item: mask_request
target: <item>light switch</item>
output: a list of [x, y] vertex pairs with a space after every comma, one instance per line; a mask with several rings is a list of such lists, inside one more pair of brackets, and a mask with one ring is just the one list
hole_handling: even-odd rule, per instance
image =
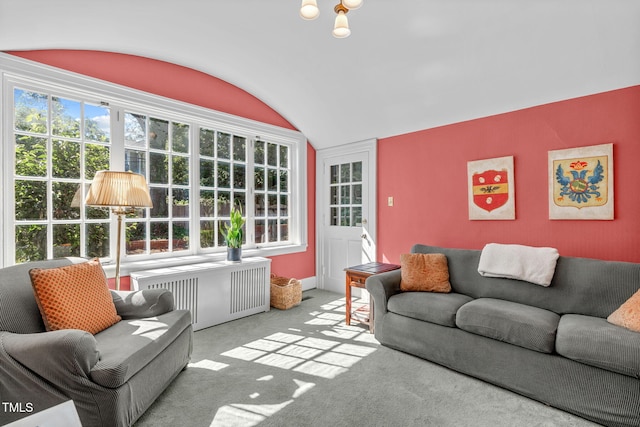
[[394, 198], [391, 196], [389, 196], [388, 199], [388, 206], [393, 206], [394, 204]]

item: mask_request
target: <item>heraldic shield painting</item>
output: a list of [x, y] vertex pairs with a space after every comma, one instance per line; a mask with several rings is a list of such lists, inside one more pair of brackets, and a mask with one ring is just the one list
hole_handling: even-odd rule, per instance
[[514, 174], [513, 167], [514, 163], [513, 156], [473, 161], [467, 162], [468, 182], [469, 220], [515, 220]]
[[549, 151], [549, 219], [557, 219], [614, 220], [613, 188], [613, 144], [601, 145], [553, 151]]

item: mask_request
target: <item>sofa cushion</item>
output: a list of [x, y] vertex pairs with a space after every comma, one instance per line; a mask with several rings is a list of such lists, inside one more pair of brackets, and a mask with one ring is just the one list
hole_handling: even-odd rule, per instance
[[95, 335], [100, 356], [100, 360], [92, 369], [90, 375], [93, 381], [105, 387], [116, 388], [124, 384], [157, 356], [181, 334], [191, 323], [190, 311], [185, 310], [176, 310], [154, 317], [138, 319], [124, 320]]
[[465, 295], [454, 293], [407, 292], [402, 292], [391, 297], [388, 302], [388, 311], [401, 315], [445, 326], [455, 327], [456, 313], [460, 307], [472, 300], [472, 298]]
[[540, 352], [553, 353], [556, 333], [560, 316], [550, 311], [518, 303], [490, 298], [480, 298], [463, 305], [458, 311], [456, 318], [456, 325], [465, 331], [484, 336]]
[[556, 342], [556, 351], [563, 356], [582, 363], [637, 378], [640, 378], [640, 334], [611, 324], [602, 318], [580, 315], [568, 314], [562, 316], [559, 323]]
[[111, 326], [121, 320], [117, 312], [107, 284], [107, 280], [98, 258], [84, 263], [46, 269], [34, 268], [29, 271], [36, 300], [46, 327], [48, 331], [64, 329], [79, 329], [95, 334]]
[[447, 259], [444, 254], [401, 254], [400, 260], [401, 266], [401, 276], [400, 289], [403, 291], [417, 291], [440, 292], [446, 293], [451, 291], [451, 286], [449, 280], [449, 273]]
[[615, 325], [623, 327], [636, 332], [640, 332], [640, 290], [638, 290], [616, 310], [612, 314], [608, 316], [607, 321]]

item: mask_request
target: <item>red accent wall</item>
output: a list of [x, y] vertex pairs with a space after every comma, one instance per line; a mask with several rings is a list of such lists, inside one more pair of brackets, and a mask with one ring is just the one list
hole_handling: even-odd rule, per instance
[[[210, 75], [178, 65], [143, 57], [107, 52], [71, 50], [43, 50], [39, 51], [13, 51], [8, 53], [27, 59], [169, 98], [273, 125], [296, 130], [293, 126], [274, 110], [252, 95], [237, 87]], [[315, 149], [307, 143], [308, 248], [306, 252], [272, 257], [272, 270], [280, 275], [299, 278], [315, 277]], [[122, 277], [122, 289], [128, 289], [129, 277]]]
[[[381, 139], [378, 148], [378, 260], [398, 263], [400, 254], [408, 252], [412, 244], [421, 243], [452, 247], [481, 249], [486, 243], [493, 242], [556, 247], [562, 255], [640, 262], [640, 167], [640, 85], [629, 88], [578, 98], [417, 132]], [[548, 220], [548, 180], [547, 157], [549, 150], [614, 143], [614, 165], [615, 221]], [[514, 155], [516, 221], [468, 221], [467, 180], [467, 161]], [[387, 198], [394, 196], [394, 207], [387, 206]]]

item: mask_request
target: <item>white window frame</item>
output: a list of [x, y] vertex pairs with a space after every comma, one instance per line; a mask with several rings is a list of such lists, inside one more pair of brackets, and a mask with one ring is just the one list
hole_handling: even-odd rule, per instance
[[[116, 120], [124, 120], [124, 111], [132, 111], [190, 124], [192, 146], [190, 191], [192, 200], [197, 201], [199, 196], [199, 158], [197, 148], [200, 127], [246, 137], [248, 145], [247, 162], [253, 164], [253, 153], [254, 141], [258, 139], [289, 146], [290, 168], [289, 184], [291, 189], [290, 203], [289, 244], [249, 244], [243, 246], [243, 256], [272, 256], [306, 251], [308, 243], [307, 198], [307, 140], [300, 132], [205, 108], [118, 85], [6, 54], [0, 52], [0, 72], [2, 78], [0, 112], [0, 136], [2, 140], [0, 186], [3, 190], [2, 210], [0, 214], [0, 239], [4, 242], [14, 234], [13, 177], [14, 166], [13, 115], [13, 86], [44, 91], [87, 101], [98, 100], [110, 104], [112, 121], [111, 132], [112, 150], [111, 155], [112, 169], [122, 169], [118, 165], [124, 165], [124, 127], [116, 124]], [[199, 224], [192, 231], [189, 251], [126, 256], [123, 249], [121, 266], [123, 274], [156, 264], [165, 266], [224, 259], [227, 254], [219, 249], [199, 250]], [[248, 241], [253, 241], [253, 216], [254, 208], [253, 171], [247, 173], [248, 188], [246, 203]], [[14, 249], [0, 245], [0, 268], [15, 264]], [[192, 225], [199, 221], [199, 203], [193, 203], [190, 219]], [[115, 216], [111, 215], [111, 242], [115, 242]], [[107, 264], [114, 262], [110, 259], [104, 259], [105, 269], [109, 273], [111, 269]], [[115, 257], [115, 244], [111, 244], [111, 256]]]

